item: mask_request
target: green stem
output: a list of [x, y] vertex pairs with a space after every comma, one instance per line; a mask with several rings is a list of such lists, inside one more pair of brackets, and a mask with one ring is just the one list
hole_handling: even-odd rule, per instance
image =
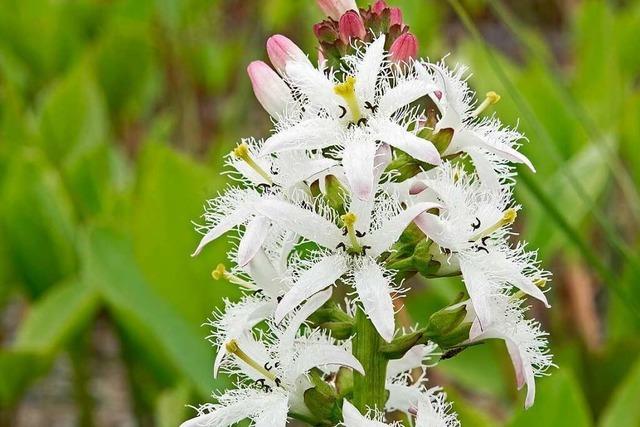
[[383, 410], [386, 400], [386, 391], [385, 387], [387, 360], [379, 350], [380, 346], [383, 341], [373, 325], [362, 310], [358, 310], [356, 317], [356, 331], [353, 343], [353, 354], [360, 361], [364, 368], [366, 375], [362, 375], [356, 372], [354, 374], [353, 405], [365, 414], [368, 408], [376, 408], [379, 410]]

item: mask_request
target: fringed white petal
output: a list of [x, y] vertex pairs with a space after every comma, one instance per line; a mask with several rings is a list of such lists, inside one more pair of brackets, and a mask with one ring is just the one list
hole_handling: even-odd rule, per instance
[[238, 246], [237, 261], [239, 266], [244, 267], [255, 255], [259, 251], [267, 236], [269, 231], [269, 221], [267, 218], [260, 216], [256, 216], [248, 224]]
[[372, 258], [368, 257], [363, 260], [361, 265], [354, 273], [354, 285], [360, 301], [365, 312], [379, 333], [385, 341], [390, 342], [393, 338], [395, 331], [394, 308], [392, 299], [390, 295], [392, 291], [390, 279], [384, 275], [384, 271]]
[[385, 407], [387, 411], [400, 411], [404, 413], [408, 413], [410, 408], [415, 408], [418, 402], [423, 398], [422, 393], [419, 387], [415, 385], [413, 386], [403, 385], [405, 384], [388, 383], [385, 388], [389, 391], [389, 397], [386, 403]]
[[439, 205], [434, 203], [423, 202], [410, 207], [400, 213], [382, 225], [381, 227], [365, 236], [362, 240], [364, 245], [370, 246], [369, 253], [374, 257], [380, 255], [391, 247], [398, 239], [402, 233], [413, 220], [422, 213], [430, 209], [439, 207]]
[[535, 172], [535, 168], [529, 159], [524, 155], [508, 145], [491, 140], [487, 138], [483, 138], [472, 131], [465, 129], [459, 133], [457, 137], [454, 134], [454, 138], [460, 140], [455, 142], [455, 145], [460, 147], [464, 151], [466, 147], [480, 147], [495, 154], [500, 157], [513, 162], [525, 164], [531, 171]]
[[334, 254], [323, 258], [303, 273], [300, 276], [291, 289], [284, 296], [280, 302], [275, 312], [275, 321], [278, 323], [292, 310], [305, 300], [316, 293], [334, 284], [348, 269], [347, 263], [344, 255], [340, 254]]
[[293, 348], [294, 341], [299, 329], [306, 320], [312, 314], [328, 301], [332, 294], [332, 290], [329, 289], [319, 292], [309, 298], [306, 303], [301, 306], [297, 311], [290, 316], [284, 332], [280, 337], [279, 345], [281, 349], [289, 349]]
[[257, 211], [280, 225], [284, 228], [295, 232], [301, 236], [318, 244], [327, 248], [334, 249], [342, 242], [343, 238], [341, 230], [334, 224], [322, 216], [311, 211], [286, 202], [275, 199], [268, 199], [257, 205]]
[[[253, 427], [285, 427], [287, 423], [289, 407], [288, 406], [288, 400], [286, 395], [279, 393], [273, 393], [280, 398], [272, 400], [269, 405], [264, 407], [262, 411], [252, 417], [253, 423]], [[252, 406], [255, 402], [245, 402], [248, 406]]]
[[422, 366], [422, 362], [434, 349], [430, 346], [422, 344], [415, 346], [408, 350], [402, 358], [389, 361], [387, 368], [387, 378], [392, 378], [399, 374]]
[[307, 61], [295, 61], [287, 64], [286, 71], [290, 83], [305, 96], [312, 106], [318, 108], [323, 108], [333, 115], [337, 112], [341, 99], [334, 91], [335, 84], [327, 78], [323, 71], [315, 68]]
[[246, 221], [252, 214], [250, 206], [243, 204], [238, 207], [238, 208], [229, 215], [222, 219], [214, 226], [210, 228], [202, 238], [192, 256], [197, 256], [205, 246], [218, 238], [235, 227]]
[[396, 86], [386, 91], [382, 96], [378, 105], [378, 113], [380, 118], [389, 118], [395, 112], [401, 108], [409, 104], [426, 95], [436, 87], [422, 80], [411, 79], [402, 81]]
[[360, 362], [348, 351], [338, 346], [327, 344], [310, 344], [302, 348], [299, 352], [295, 362], [295, 365], [291, 372], [291, 380], [305, 374], [315, 367], [334, 366], [343, 366], [351, 368], [364, 375], [365, 373], [364, 369]]
[[472, 303], [475, 312], [480, 324], [481, 328], [485, 329], [491, 319], [491, 311], [489, 305], [488, 297], [493, 291], [493, 286], [486, 276], [483, 271], [468, 260], [462, 258], [460, 261], [460, 267], [463, 277], [464, 283]]
[[376, 127], [376, 137], [382, 141], [394, 147], [403, 151], [419, 160], [430, 164], [439, 165], [441, 162], [440, 154], [433, 144], [433, 143], [423, 138], [421, 138], [408, 131], [403, 127], [397, 124], [389, 121], [378, 123]]
[[291, 127], [282, 130], [274, 134], [266, 140], [259, 155], [264, 156], [274, 153], [291, 150], [310, 150], [322, 148], [335, 144], [335, 141], [338, 135], [338, 131], [333, 120], [322, 118], [318, 118], [301, 122]]
[[487, 190], [499, 192], [501, 189], [500, 179], [493, 163], [489, 159], [485, 153], [480, 149], [472, 147], [468, 147], [466, 151], [471, 158], [477, 174], [482, 184]]
[[352, 141], [347, 144], [343, 152], [343, 157], [342, 161], [346, 177], [350, 185], [351, 190], [360, 200], [367, 201], [372, 200], [376, 182], [374, 182], [375, 176], [375, 160], [377, 149], [374, 141]]
[[422, 213], [415, 218], [414, 222], [422, 232], [439, 245], [446, 248], [447, 242], [445, 238], [444, 228], [444, 224], [440, 217], [429, 213]]
[[247, 271], [257, 286], [267, 295], [273, 298], [278, 297], [287, 288], [281, 276], [276, 270], [268, 257], [262, 248], [259, 248], [249, 262], [245, 267], [245, 271]]
[[361, 414], [356, 407], [351, 404], [348, 400], [344, 399], [343, 404], [342, 410], [343, 416], [343, 427], [388, 427], [387, 424], [377, 421], [369, 419]]
[[384, 53], [385, 35], [380, 35], [376, 40], [369, 45], [361, 61], [358, 65], [358, 69], [355, 77], [356, 79], [355, 87], [356, 95], [362, 107], [367, 102], [373, 103], [375, 98], [377, 81], [384, 58]]

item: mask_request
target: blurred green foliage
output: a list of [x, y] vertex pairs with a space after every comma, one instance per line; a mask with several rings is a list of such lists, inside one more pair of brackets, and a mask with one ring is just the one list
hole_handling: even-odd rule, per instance
[[[191, 222], [199, 219], [203, 201], [223, 187], [222, 156], [243, 136], [266, 135], [270, 123], [253, 99], [244, 69], [251, 60], [265, 57], [264, 42], [269, 33], [285, 33], [313, 53], [312, 24], [322, 18], [311, 1], [133, 0], [5, 0], [0, 3], [0, 307], [21, 306], [14, 331], [2, 326], [0, 362], [0, 424], [9, 426], [27, 390], [48, 372], [61, 353], [71, 356], [77, 397], [90, 386], [82, 365], [92, 358], [91, 341], [97, 319], [107, 319], [118, 339], [139, 424], [173, 426], [188, 415], [184, 403], [206, 400], [210, 391], [226, 384], [211, 377], [212, 353], [204, 339], [208, 332], [199, 326], [226, 297], [238, 294], [229, 284], [211, 282], [209, 271], [227, 256], [225, 243], [214, 244], [195, 260], [189, 257], [198, 239]], [[421, 40], [421, 53], [434, 59], [451, 52], [448, 61], [469, 63], [474, 75], [470, 82], [480, 93], [496, 89], [504, 95], [496, 110], [506, 123], [517, 123], [531, 140], [522, 148], [538, 168], [530, 186], [518, 186], [518, 196], [524, 208], [520, 226], [523, 237], [540, 250], [547, 267], [555, 272], [552, 310], [539, 313], [549, 330], [558, 368], [540, 382], [536, 407], [524, 412], [504, 349], [499, 344], [476, 347], [437, 367], [433, 382], [446, 385], [466, 426], [640, 426], [640, 321], [632, 306], [640, 302], [638, 255], [640, 164], [640, 30], [640, 1], [512, 2], [469, 0], [461, 4], [491, 48], [472, 36], [447, 1], [403, 0], [404, 18]], [[420, 321], [452, 299], [461, 287], [448, 279], [416, 284], [407, 303], [410, 318]], [[78, 397], [82, 423], [91, 426], [91, 404]], [[582, 241], [604, 266], [605, 278], [576, 241]], [[531, 188], [539, 188], [549, 197], [544, 204]]]

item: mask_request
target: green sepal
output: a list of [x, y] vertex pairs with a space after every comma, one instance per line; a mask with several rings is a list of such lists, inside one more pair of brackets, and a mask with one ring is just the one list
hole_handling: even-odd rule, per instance
[[[313, 369], [309, 375], [311, 381], [314, 387], [305, 391], [304, 396], [304, 400], [305, 404], [309, 410], [317, 419], [322, 420], [335, 421], [339, 420], [341, 416], [341, 412], [338, 395], [335, 389], [322, 378], [321, 372], [317, 369]], [[319, 424], [324, 426], [324, 423]]]
[[315, 324], [319, 324], [329, 322], [349, 322], [353, 324], [354, 321], [352, 317], [342, 310], [338, 304], [332, 301], [327, 303], [322, 307], [312, 314], [309, 318], [310, 321]]
[[[431, 315], [426, 330], [427, 335], [443, 349], [452, 347], [468, 339], [471, 323], [463, 321], [467, 314], [466, 306], [463, 303], [456, 306], [457, 302], [453, 305], [440, 310]], [[458, 299], [458, 301], [465, 295], [461, 294]]]
[[344, 398], [352, 392], [353, 388], [353, 371], [350, 369], [345, 367], [341, 367], [336, 375], [335, 384], [337, 393], [340, 398]]
[[426, 342], [427, 332], [425, 329], [423, 329], [401, 336], [388, 343], [383, 343], [378, 350], [388, 359], [398, 359], [402, 357], [413, 347], [418, 344]]
[[328, 175], [325, 179], [325, 188], [326, 190], [324, 195], [328, 205], [340, 214], [346, 213], [345, 206], [345, 201], [347, 200], [348, 194], [346, 190], [340, 182], [336, 177], [332, 175]]
[[354, 331], [354, 322], [325, 322], [318, 325], [319, 328], [330, 331], [333, 338], [343, 340], [348, 338], [352, 336]]

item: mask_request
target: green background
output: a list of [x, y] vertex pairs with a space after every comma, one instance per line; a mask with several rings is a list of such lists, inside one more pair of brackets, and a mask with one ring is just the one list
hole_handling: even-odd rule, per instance
[[[227, 384], [212, 378], [213, 351], [205, 340], [209, 330], [200, 326], [224, 298], [239, 295], [232, 285], [211, 280], [210, 271], [227, 256], [224, 241], [211, 245], [196, 260], [189, 257], [198, 239], [191, 222], [199, 219], [204, 201], [222, 188], [226, 178], [219, 176], [224, 156], [241, 137], [268, 135], [270, 121], [254, 99], [245, 69], [250, 60], [265, 59], [264, 41], [272, 33], [283, 33], [314, 53], [311, 25], [322, 18], [313, 1], [119, 0], [1, 0], [0, 5], [0, 397], [0, 426], [134, 425], [174, 426], [193, 413], [185, 404], [206, 401], [211, 391]], [[640, 1], [529, 0], [508, 2], [488, 1], [403, 0], [392, 3], [403, 8], [405, 19], [420, 39], [421, 55], [437, 59], [450, 52], [449, 63], [466, 62], [474, 72], [470, 84], [481, 93], [494, 89], [503, 96], [496, 110], [506, 123], [515, 124], [530, 137], [523, 150], [539, 169], [535, 175], [522, 168], [516, 195], [524, 207], [516, 225], [522, 237], [538, 248], [545, 267], [554, 272], [550, 311], [533, 304], [532, 310], [548, 331], [558, 367], [540, 381], [536, 406], [524, 412], [522, 393], [517, 392], [508, 356], [500, 343], [475, 347], [431, 370], [431, 383], [445, 385], [465, 426], [640, 426], [640, 271], [638, 234], [640, 222]], [[418, 322], [454, 298], [460, 284], [437, 279], [429, 283], [413, 280], [405, 321]]]

